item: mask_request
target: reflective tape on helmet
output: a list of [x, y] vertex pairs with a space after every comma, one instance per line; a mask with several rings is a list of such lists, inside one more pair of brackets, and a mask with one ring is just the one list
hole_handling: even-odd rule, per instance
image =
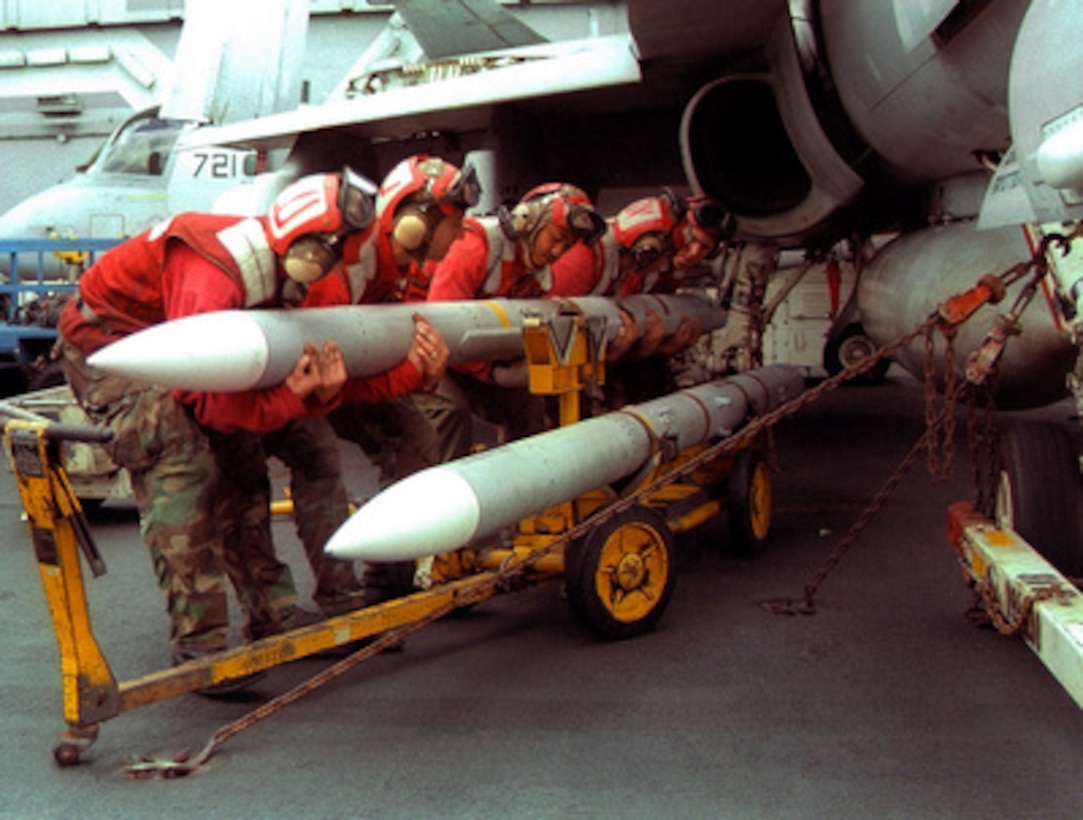
[[342, 216], [337, 204], [339, 177], [330, 173], [303, 177], [290, 185], [275, 198], [268, 214], [268, 230], [271, 247], [278, 254], [283, 254], [294, 240], [307, 233], [334, 233], [342, 227]]

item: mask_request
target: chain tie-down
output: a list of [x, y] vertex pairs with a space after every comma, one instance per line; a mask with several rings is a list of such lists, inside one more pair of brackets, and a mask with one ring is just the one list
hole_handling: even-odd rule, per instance
[[[1083, 222], [1069, 235], [1047, 235], [1030, 259], [1016, 264], [999, 275], [985, 274], [974, 287], [943, 302], [917, 327], [799, 397], [802, 407], [845, 382], [873, 369], [880, 361], [922, 336], [925, 340], [924, 380], [926, 430], [805, 586], [802, 602], [788, 598], [768, 600], [761, 604], [771, 613], [788, 615], [816, 613], [814, 595], [845, 554], [925, 450], [927, 470], [933, 483], [950, 479], [954, 458], [955, 412], [959, 398], [967, 397], [970, 403], [969, 432], [971, 459], [979, 505], [990, 506], [995, 495], [990, 485], [996, 474], [993, 455], [981, 466], [977, 454], [979, 440], [989, 447], [996, 446], [992, 399], [995, 366], [1009, 336], [1018, 334], [1018, 320], [1047, 272], [1046, 251], [1057, 244], [1066, 255], [1073, 240], [1083, 234]], [[967, 381], [960, 382], [956, 375], [954, 343], [957, 328], [986, 304], [996, 304], [1004, 298], [1008, 287], [1030, 274], [1030, 278], [1006, 316], [999, 316], [986, 341], [968, 358]], [[938, 330], [945, 338], [943, 400], [938, 408], [934, 336]], [[988, 411], [984, 430], [979, 431], [975, 411], [978, 385], [985, 385]]]
[[[122, 769], [132, 777], [184, 777], [199, 770], [221, 745], [240, 732], [274, 714], [362, 662], [457, 609], [473, 605], [495, 591], [511, 588], [534, 564], [665, 487], [689, 475], [711, 460], [736, 452], [783, 419], [793, 415], [846, 382], [873, 370], [881, 361], [920, 337], [931, 338], [933, 327], [953, 327], [971, 316], [983, 302], [1001, 298], [1003, 292], [992, 281], [1011, 283], [1039, 264], [1044, 276], [1044, 261], [1039, 263], [1037, 252], [1030, 262], [1017, 265], [1000, 277], [985, 277], [958, 302], [949, 301], [947, 311], [935, 310], [917, 329], [880, 348], [875, 354], [856, 362], [774, 410], [753, 419], [739, 431], [702, 451], [649, 483], [620, 498], [543, 545], [506, 561], [498, 570], [471, 578], [452, 601], [414, 622], [385, 632], [380, 638], [299, 685], [216, 731], [195, 757], [186, 751], [172, 758], [144, 757]], [[912, 466], [935, 433], [925, 432], [806, 587], [803, 605], [769, 603], [770, 610], [782, 614], [814, 614], [814, 596], [819, 587]], [[926, 416], [937, 431], [953, 413], [960, 387], [954, 384], [940, 411]], [[957, 310], [958, 306], [965, 303], [973, 309]], [[1061, 240], [1067, 244], [1078, 232]]]

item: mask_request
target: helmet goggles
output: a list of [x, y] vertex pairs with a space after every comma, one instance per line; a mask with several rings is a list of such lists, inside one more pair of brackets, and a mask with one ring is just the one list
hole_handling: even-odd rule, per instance
[[673, 253], [673, 245], [667, 233], [655, 231], [640, 235], [629, 248], [621, 250], [631, 258], [633, 266], [636, 270], [643, 270], [653, 265], [663, 258]]
[[725, 209], [717, 202], [705, 196], [696, 196], [689, 199], [684, 217], [672, 233], [676, 250], [681, 250], [688, 245], [697, 242], [713, 251], [717, 246], [724, 232], [723, 226], [726, 216]]
[[[567, 207], [562, 226], [567, 229], [586, 244], [591, 245], [595, 243], [602, 237], [606, 230], [605, 220], [591, 207], [578, 204], [574, 204]], [[554, 222], [560, 225], [560, 222], [554, 213]]]
[[345, 228], [349, 231], [362, 230], [372, 224], [375, 218], [375, 197], [378, 189], [370, 180], [348, 167], [344, 167], [339, 188], [337, 203]]
[[540, 225], [548, 222], [571, 233], [586, 244], [594, 244], [606, 231], [606, 221], [594, 210], [593, 203], [582, 189], [567, 183], [548, 183], [536, 187], [527, 193], [520, 202], [535, 206]]
[[481, 187], [476, 170], [473, 165], [467, 164], [455, 174], [451, 181], [442, 192], [434, 190], [433, 195], [440, 202], [449, 204], [464, 210], [477, 205], [481, 194]]
[[437, 175], [428, 177], [423, 190], [414, 195], [418, 205], [436, 205], [446, 215], [452, 215], [458, 211], [464, 211], [477, 204], [481, 194], [481, 186], [475, 168], [471, 165], [464, 166], [461, 170], [449, 163], [442, 163], [442, 171]]

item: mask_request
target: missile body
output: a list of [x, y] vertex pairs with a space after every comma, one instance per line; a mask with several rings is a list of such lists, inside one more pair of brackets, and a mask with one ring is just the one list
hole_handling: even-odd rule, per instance
[[[411, 345], [414, 313], [425, 316], [441, 334], [451, 350], [450, 363], [510, 359], [523, 355], [522, 330], [527, 321], [544, 320], [555, 326], [572, 327], [576, 313], [585, 317], [596, 342], [612, 340], [621, 328], [618, 301], [605, 297], [583, 297], [563, 300], [490, 300], [385, 304], [287, 310], [235, 310], [207, 313], [166, 322], [120, 339], [88, 357], [90, 365], [130, 379], [174, 389], [210, 391], [240, 391], [274, 386], [284, 381], [309, 342], [319, 346], [332, 339], [342, 348], [349, 377], [363, 377], [386, 371], [404, 359]], [[722, 308], [694, 295], [639, 295], [620, 300], [620, 307], [633, 315], [642, 331], [647, 309], [661, 316], [667, 335], [675, 331], [683, 317], [699, 320], [706, 332], [722, 326], [726, 317]]]
[[329, 540], [324, 550], [338, 558], [390, 561], [409, 560], [454, 549], [494, 534], [528, 516], [635, 473], [649, 462], [658, 438], [673, 439], [679, 450], [727, 435], [752, 413], [766, 412], [803, 391], [803, 379], [796, 367], [775, 365], [709, 383], [520, 440], [481, 453], [421, 471], [390, 486], [359, 509]]

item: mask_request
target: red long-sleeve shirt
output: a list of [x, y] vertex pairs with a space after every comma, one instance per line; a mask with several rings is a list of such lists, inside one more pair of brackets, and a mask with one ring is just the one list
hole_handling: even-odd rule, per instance
[[[197, 419], [205, 426], [225, 432], [240, 430], [267, 432], [279, 429], [291, 420], [306, 414], [323, 415], [342, 404], [379, 402], [412, 392], [421, 387], [421, 374], [412, 364], [405, 360], [390, 371], [362, 379], [349, 379], [333, 403], [323, 406], [314, 397], [303, 403], [285, 383], [269, 388], [239, 392], [203, 392], [177, 391], [178, 399], [193, 407]], [[207, 271], [207, 283], [213, 285], [193, 288], [190, 283], [196, 278], [191, 275], [196, 265], [210, 265], [192, 249], [183, 246], [169, 255], [163, 277], [164, 290], [174, 299], [180, 316], [239, 307], [239, 291], [225, 276], [211, 277]], [[216, 292], [216, 286], [223, 281], [232, 286], [232, 293], [226, 287]], [[236, 304], [221, 306], [223, 300], [234, 300]]]
[[[66, 339], [87, 354], [120, 337], [164, 321], [213, 311], [246, 308], [246, 296], [241, 284], [220, 265], [184, 241], [173, 240], [156, 245], [156, 240], [144, 233], [115, 250], [126, 249], [111, 259], [109, 253], [80, 281], [80, 297], [97, 318], [91, 322], [72, 300], [61, 317], [60, 329]], [[366, 379], [350, 379], [333, 405], [322, 405], [314, 399], [304, 402], [286, 385], [240, 392], [175, 391], [179, 400], [192, 407], [200, 424], [225, 432], [244, 430], [270, 432], [307, 413], [322, 414], [343, 403], [376, 402], [411, 392], [421, 387], [421, 373], [407, 360], [389, 371]], [[276, 299], [265, 306], [277, 306]]]

